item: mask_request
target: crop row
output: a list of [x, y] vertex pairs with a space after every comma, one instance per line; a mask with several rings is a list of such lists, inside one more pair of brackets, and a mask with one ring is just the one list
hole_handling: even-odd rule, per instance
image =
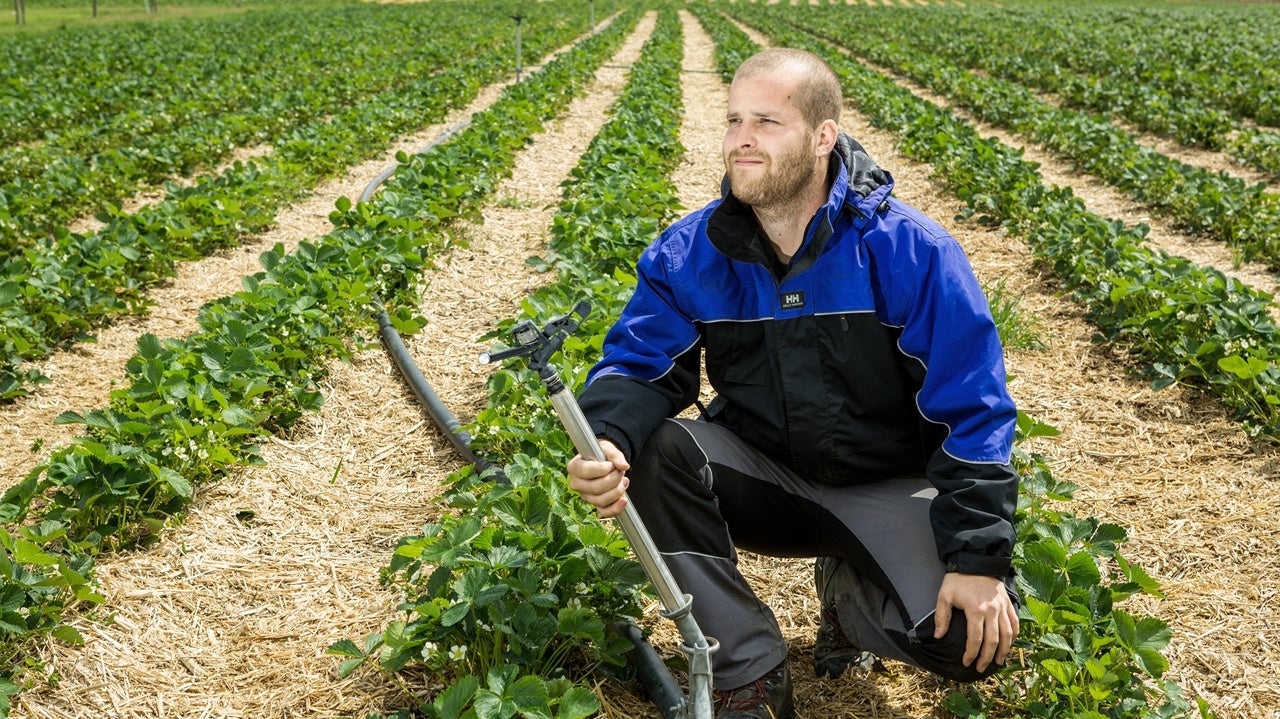
[[1182, 163], [1134, 141], [1128, 134], [1100, 117], [1045, 102], [1020, 85], [968, 71], [920, 47], [900, 44], [889, 29], [851, 33], [865, 25], [855, 13], [796, 14], [797, 21], [812, 26], [822, 25], [825, 36], [859, 55], [902, 74], [943, 95], [981, 119], [1020, 132], [1073, 159], [1083, 169], [1124, 190], [1189, 231], [1209, 235], [1238, 248], [1244, 259], [1258, 259], [1280, 268], [1280, 197], [1264, 191], [1263, 185], [1248, 186], [1239, 179]]
[[[0, 256], [6, 256], [80, 216], [120, 202], [147, 185], [215, 166], [240, 146], [279, 141], [296, 128], [326, 118], [344, 108], [512, 40], [513, 24], [492, 24], [493, 4], [452, 4], [447, 11], [428, 13], [374, 7], [263, 13], [184, 24], [157, 25], [139, 53], [166, 52], [181, 59], [170, 63], [185, 74], [170, 77], [171, 66], [153, 74], [127, 67], [111, 73], [110, 92], [96, 83], [61, 89], [52, 101], [92, 106], [106, 94], [105, 117], [85, 116], [75, 126], [47, 130], [40, 141], [9, 146], [0, 155]], [[15, 71], [66, 78], [80, 78], [64, 68], [94, 65], [93, 53], [104, 49], [80, 44], [96, 32], [61, 35], [41, 65]], [[41, 105], [38, 90], [34, 97], [14, 96], [11, 100], [30, 110]], [[99, 62], [110, 66], [132, 48], [124, 44]], [[22, 127], [41, 127], [36, 117], [13, 121]]]
[[[963, 12], [949, 10], [921, 13], [878, 12], [865, 26], [873, 26], [878, 37], [891, 37], [918, 50], [940, 55], [965, 68], [978, 68], [1057, 96], [1077, 107], [1122, 117], [1139, 128], [1174, 139], [1184, 145], [1225, 151], [1228, 155], [1280, 179], [1280, 133], [1243, 123], [1215, 101], [1182, 94], [1117, 73], [1109, 63], [1106, 72], [1073, 71], [1063, 66], [1063, 42], [1080, 42], [1069, 31], [1079, 19], [1071, 17], [1037, 18], [1041, 26], [1025, 33], [1010, 30], [1008, 13], [976, 10]], [[1090, 48], [1093, 55], [1104, 55], [1109, 61], [1132, 50], [1131, 44], [1113, 35], [1114, 46]], [[1177, 71], [1179, 58], [1167, 56], [1160, 73]], [[1016, 52], [1010, 45], [1017, 38]], [[1027, 19], [1017, 14], [1014, 21]]]
[[[305, 25], [316, 23], [331, 26], [327, 32], [340, 48], [350, 49], [333, 31], [347, 23], [363, 43], [377, 39], [361, 30], [368, 24], [357, 12], [328, 9], [320, 13], [258, 12], [247, 20], [236, 16], [176, 23], [131, 23], [79, 28], [72, 32], [11, 36], [0, 50], [0, 61], [10, 71], [0, 91], [0, 140], [6, 145], [44, 140], [47, 135], [80, 134], [82, 126], [117, 125], [121, 117], [186, 110], [220, 111], [254, 100], [254, 72], [274, 73], [287, 65], [300, 46], [318, 54], [325, 50], [297, 43], [323, 37]], [[226, 75], [240, 76], [241, 84], [228, 84]], [[306, 56], [297, 58], [301, 65], [309, 64]], [[156, 118], [156, 122], [172, 122], [167, 118]]]
[[[339, 200], [333, 232], [286, 255], [280, 246], [262, 255], [264, 271], [244, 279], [245, 290], [204, 306], [199, 316], [200, 331], [184, 339], [141, 338], [121, 388], [113, 391], [109, 407], [82, 414], [66, 413], [58, 421], [85, 424], [85, 435], [58, 451], [0, 500], [0, 667], [20, 680], [26, 648], [39, 635], [77, 642], [79, 634], [64, 620], [73, 607], [102, 603], [92, 575], [95, 556], [156, 539], [167, 524], [184, 511], [196, 487], [222, 478], [234, 465], [258, 463], [257, 440], [291, 424], [304, 412], [317, 410], [322, 400], [315, 385], [331, 362], [362, 346], [374, 308], [385, 306], [402, 332], [421, 326], [412, 314], [417, 283], [428, 256], [448, 244], [447, 222], [402, 212], [401, 197], [385, 197], [372, 204]], [[505, 90], [500, 100], [426, 162], [412, 160], [420, 192], [451, 197], [452, 216], [477, 213], [477, 205], [510, 170], [511, 155], [588, 80], [634, 20], [633, 12], [580, 44], [522, 82]], [[0, 681], [0, 708], [20, 686], [18, 681]]]
[[[949, 14], [925, 15], [934, 39], [930, 48], [966, 67], [982, 68], [1006, 78], [1056, 95], [1072, 104], [1107, 115], [1118, 115], [1144, 130], [1175, 139], [1183, 145], [1219, 150], [1280, 180], [1280, 135], [1273, 130], [1243, 123], [1229, 107], [1141, 82], [1123, 73], [1067, 72], [1059, 65], [1061, 50], [1052, 43], [1065, 36], [1065, 27], [1049, 35], [1020, 36], [1019, 52], [1011, 52], [999, 40], [1010, 35], [1009, 28], [990, 15], [957, 15]], [[1178, 70], [1178, 58], [1166, 58], [1166, 73]], [[1106, 53], [1109, 59], [1133, 47], [1122, 45]], [[1257, 97], [1258, 86], [1246, 96]]]
[[1053, 50], [1052, 59], [1066, 69], [1099, 77], [1117, 75], [1175, 97], [1194, 98], [1206, 107], [1218, 107], [1234, 116], [1252, 118], [1262, 125], [1280, 127], [1280, 53], [1274, 40], [1280, 30], [1280, 15], [1272, 6], [1243, 5], [1210, 7], [1201, 6], [1145, 8], [1084, 6], [1048, 6], [1015, 10], [1001, 14], [1007, 41], [1017, 42], [1019, 51], [1025, 38], [1041, 38]]
[[[586, 673], [595, 669], [619, 677], [620, 653], [630, 645], [607, 631], [613, 621], [640, 614], [640, 589], [646, 579], [617, 529], [606, 529], [594, 510], [567, 491], [563, 467], [575, 451], [554, 413], [537, 374], [526, 368], [499, 369], [488, 381], [489, 401], [475, 421], [473, 449], [505, 463], [506, 483], [495, 483], [467, 468], [455, 474], [443, 500], [451, 509], [421, 535], [401, 539], [385, 575], [404, 592], [405, 617], [359, 644], [347, 639], [329, 650], [344, 657], [344, 673], [368, 662], [387, 672], [428, 669], [447, 687], [419, 710], [429, 716], [463, 716], [472, 705], [485, 717], [484, 705], [515, 681], [532, 688], [515, 706], [527, 716], [562, 716], [553, 700], [576, 691], [583, 699], [582, 712], [599, 710]], [[608, 123], [597, 133], [565, 185], [564, 198], [551, 226], [551, 251], [536, 264], [557, 273], [555, 280], [526, 299], [520, 317], [504, 321], [490, 338], [505, 336], [517, 320], [542, 324], [586, 299], [593, 305], [591, 314], [553, 358], [568, 388], [579, 390], [604, 333], [635, 285], [629, 270], [637, 254], [679, 207], [669, 176], [684, 152], [678, 141], [679, 126], [668, 119], [681, 110], [681, 24], [674, 10], [662, 11]], [[564, 690], [562, 676], [578, 685]]]
[[[4, 263], [0, 276], [0, 401], [22, 395], [45, 378], [30, 363], [71, 342], [78, 341], [115, 316], [145, 308], [150, 287], [175, 273], [176, 261], [201, 257], [220, 247], [232, 246], [271, 225], [278, 209], [303, 194], [322, 179], [379, 150], [401, 133], [442, 118], [448, 110], [465, 105], [481, 87], [508, 72], [512, 63], [508, 47], [497, 47], [471, 60], [459, 62], [444, 72], [419, 78], [336, 113], [333, 117], [306, 124], [279, 138], [272, 155], [235, 166], [186, 188], [172, 187], [162, 201], [131, 216], [112, 209], [105, 228], [88, 237], [62, 230]], [[582, 28], [565, 22], [530, 26], [525, 43], [530, 52], [541, 53], [575, 35]]]
[[[1015, 447], [1015, 464], [1021, 475], [1019, 507], [1016, 518], [1019, 541], [1014, 561], [1024, 599], [1022, 632], [1017, 643], [1024, 653], [996, 676], [995, 691], [988, 693], [975, 689], [949, 696], [947, 707], [962, 716], [1106, 717], [1112, 719], [1162, 716], [1190, 717], [1194, 710], [1177, 685], [1162, 678], [1169, 665], [1161, 653], [1170, 638], [1168, 626], [1156, 618], [1133, 616], [1117, 605], [1131, 594], [1161, 594], [1157, 583], [1119, 554], [1118, 545], [1128, 538], [1124, 528], [1056, 510], [1050, 502], [1069, 498], [1075, 485], [1054, 478], [1045, 459]], [[905, 153], [935, 164], [949, 183], [977, 210], [986, 210], [987, 191], [1002, 198], [1002, 204], [1027, 203], [1032, 216], [1041, 210], [1036, 189], [1043, 190], [1033, 168], [1012, 151], [980, 138], [972, 128], [948, 113], [916, 98], [891, 80], [843, 54], [815, 34], [797, 30], [791, 23], [798, 14], [795, 9], [751, 13], [732, 11], [738, 21], [754, 26], [782, 45], [808, 49], [826, 58], [841, 78], [849, 98], [877, 124], [900, 136]], [[754, 44], [734, 25], [708, 11], [698, 12], [719, 42], [741, 48], [725, 57], [748, 53]], [[1028, 437], [1057, 432], [1020, 413], [1018, 446]], [[721, 65], [727, 76], [733, 66]], [[833, 35], [836, 28], [820, 28]], [[1202, 701], [1197, 710], [1208, 711]]]

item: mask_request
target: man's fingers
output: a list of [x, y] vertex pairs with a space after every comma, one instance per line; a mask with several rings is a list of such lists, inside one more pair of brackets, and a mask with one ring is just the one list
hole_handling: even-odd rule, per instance
[[570, 488], [578, 493], [585, 501], [599, 509], [602, 516], [611, 517], [621, 512], [625, 502], [623, 498], [626, 489], [629, 485], [629, 479], [616, 471], [594, 479], [586, 479], [576, 476], [570, 478]]
[[577, 455], [569, 461], [566, 468], [569, 476], [569, 486], [587, 502], [597, 508], [602, 517], [608, 518], [620, 514], [626, 505], [624, 494], [629, 482], [624, 473], [630, 468], [622, 452], [609, 440], [601, 439], [599, 445], [605, 457], [603, 461], [586, 459], [581, 455]]
[[611, 462], [607, 461], [589, 460], [579, 455], [573, 458], [567, 466], [568, 473], [573, 477], [587, 479], [597, 479], [605, 477], [616, 469], [615, 465]]
[[1002, 614], [1003, 619], [1000, 645], [996, 659], [997, 663], [1003, 665], [1006, 661], [1011, 650], [1013, 642], [1019, 631], [1019, 624], [1016, 611], [1010, 603]]
[[[968, 665], [977, 635], [980, 648], [976, 655], [977, 660], [976, 669], [983, 672], [994, 662], [999, 665], [1004, 665], [1018, 631], [1018, 621], [1015, 611], [1010, 604], [996, 609], [993, 616], [988, 617], [977, 613], [976, 621], [969, 624], [968, 639], [964, 663]], [[979, 628], [975, 635], [975, 623]]]
[[622, 452], [612, 443], [606, 440], [600, 441], [600, 446], [605, 456], [605, 460], [624, 472], [630, 468], [630, 466]]
[[949, 629], [952, 610], [951, 605], [940, 597], [938, 602], [935, 607], [935, 617], [934, 615], [935, 627], [934, 638], [939, 639], [943, 638]]
[[[963, 665], [967, 666], [971, 664], [977, 659], [981, 660], [981, 656], [985, 649], [984, 644], [984, 624], [983, 617], [975, 613], [972, 617], [967, 617], [967, 633], [966, 648], [962, 660]], [[980, 671], [984, 668], [985, 664], [980, 663], [976, 668]], [[985, 660], [989, 662], [989, 657]]]

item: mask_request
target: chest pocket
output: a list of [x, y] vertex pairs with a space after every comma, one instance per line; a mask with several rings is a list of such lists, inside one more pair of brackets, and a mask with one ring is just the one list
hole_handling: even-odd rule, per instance
[[708, 377], [713, 387], [722, 388], [726, 385], [740, 385], [763, 386], [768, 378], [768, 362], [769, 352], [765, 329], [766, 322], [716, 322], [705, 325], [705, 358]]

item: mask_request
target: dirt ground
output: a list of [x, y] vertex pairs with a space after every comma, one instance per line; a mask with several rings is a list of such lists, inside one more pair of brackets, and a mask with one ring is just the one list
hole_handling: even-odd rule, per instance
[[[13, 717], [360, 717], [406, 705], [403, 690], [371, 670], [340, 680], [326, 646], [341, 638], [361, 639], [393, 618], [397, 597], [377, 584], [395, 541], [433, 518], [439, 486], [461, 462], [423, 413], [379, 349], [332, 368], [324, 409], [262, 447], [266, 466], [239, 470], [198, 497], [188, 516], [153, 549], [102, 558], [99, 568], [109, 620], [77, 619], [85, 646], [43, 645], [37, 656], [59, 679], [18, 696]], [[1129, 610], [1164, 618], [1174, 630], [1169, 677], [1208, 701], [1222, 718], [1280, 717], [1280, 637], [1270, 621], [1280, 580], [1274, 530], [1280, 507], [1269, 487], [1278, 464], [1274, 449], [1252, 444], [1215, 402], [1183, 389], [1151, 391], [1120, 352], [1095, 342], [1083, 308], [1059, 292], [1016, 237], [956, 220], [959, 201], [850, 107], [841, 123], [896, 179], [895, 195], [938, 219], [963, 245], [984, 284], [1002, 280], [1041, 325], [1047, 350], [1008, 352], [1011, 391], [1020, 408], [1061, 429], [1061, 437], [1038, 440], [1033, 448], [1051, 457], [1056, 475], [1081, 485], [1072, 510], [1129, 528], [1125, 553], [1162, 583], [1168, 599], [1135, 601]], [[429, 326], [407, 344], [427, 380], [462, 421], [470, 420], [482, 405], [488, 368], [477, 364], [481, 336], [547, 278], [530, 272], [523, 259], [542, 250], [561, 183], [600, 127], [654, 23], [649, 15], [584, 93], [517, 158], [516, 170], [468, 233], [471, 246], [454, 250], [431, 276], [421, 307]], [[239, 278], [256, 270], [257, 254], [278, 241], [290, 246], [328, 231], [327, 214], [339, 196], [353, 197], [402, 150], [413, 152], [495, 99], [502, 86], [492, 86], [465, 109], [317, 189], [311, 198], [283, 212], [271, 233], [244, 247], [185, 267], [177, 281], [158, 291], [154, 312], [104, 330], [97, 340], [48, 361], [54, 381], [31, 397], [1, 408], [0, 477], [15, 482], [74, 432], [51, 424], [63, 410], [102, 406], [142, 332], [175, 337], [191, 332], [199, 305], [238, 289]], [[790, 643], [799, 717], [933, 717], [951, 686], [905, 666], [891, 665], [892, 674], [831, 680], [815, 678], [807, 662], [816, 627], [810, 563], [747, 556], [743, 566], [777, 614]], [[722, 169], [718, 154], [727, 89], [715, 73], [710, 39], [687, 15], [683, 140], [688, 153], [676, 177], [682, 203], [693, 209], [716, 195]], [[1149, 213], [1047, 154], [1029, 147], [1050, 182], [1072, 185], [1098, 213], [1138, 223]], [[1230, 253], [1154, 224], [1152, 242], [1197, 251], [1197, 261], [1229, 268]], [[652, 707], [622, 688], [600, 686], [609, 717], [658, 716]], [[675, 633], [653, 614], [656, 647], [670, 653]], [[1254, 268], [1239, 268], [1261, 284], [1275, 278]]]

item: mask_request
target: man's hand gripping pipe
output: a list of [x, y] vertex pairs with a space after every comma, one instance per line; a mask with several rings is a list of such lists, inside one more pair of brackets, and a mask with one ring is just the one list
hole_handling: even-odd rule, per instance
[[[713, 719], [712, 679], [710, 655], [719, 647], [715, 640], [704, 636], [691, 613], [692, 596], [682, 593], [633, 505], [628, 501], [617, 519], [638, 560], [657, 593], [662, 607], [661, 615], [675, 622], [683, 640], [681, 650], [688, 657], [690, 692], [678, 714], [691, 719]], [[553, 319], [541, 330], [530, 320], [521, 321], [511, 330], [516, 345], [510, 349], [480, 355], [480, 362], [485, 364], [513, 357], [525, 357], [542, 380], [555, 410], [578, 452], [586, 459], [604, 461], [605, 456], [572, 392], [564, 385], [550, 359], [591, 310], [585, 301], [578, 304], [570, 314]]]

